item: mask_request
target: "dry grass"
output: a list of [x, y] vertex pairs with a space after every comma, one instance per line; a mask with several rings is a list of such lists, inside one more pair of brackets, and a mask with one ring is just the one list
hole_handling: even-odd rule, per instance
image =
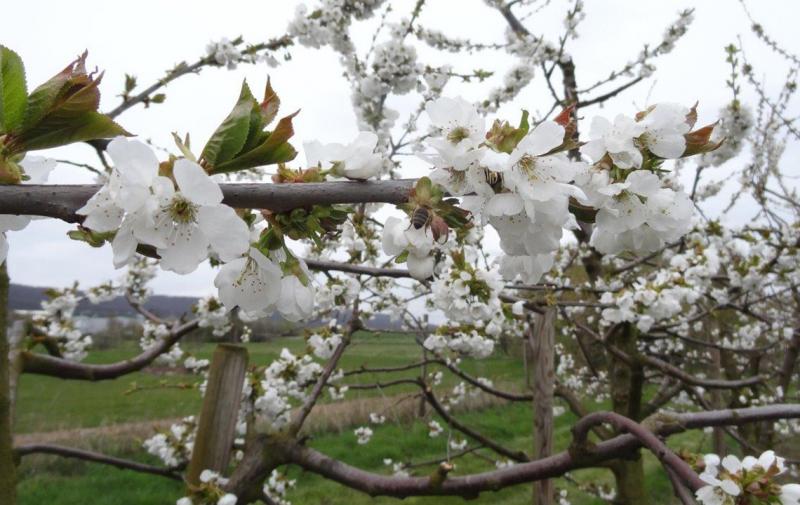
[[[330, 404], [320, 405], [313, 410], [304, 428], [304, 432], [311, 434], [322, 433], [338, 433], [357, 426], [367, 424], [369, 420], [369, 414], [373, 412], [384, 415], [389, 423], [407, 423], [419, 419], [422, 413], [430, 413], [431, 409], [427, 405], [421, 410], [421, 401], [418, 395], [414, 394], [356, 399]], [[487, 394], [480, 394], [474, 396], [468, 395], [465, 401], [450, 410], [454, 413], [481, 410], [507, 403], [506, 401]]]
[[[374, 412], [385, 416], [390, 423], [409, 423], [420, 418], [420, 414], [429, 415], [431, 410], [427, 405], [421, 410], [421, 401], [417, 393], [392, 396], [358, 398], [327, 404], [317, 405], [307, 420], [303, 431], [308, 434], [338, 433], [369, 422], [369, 414]], [[13, 445], [40, 444], [62, 444], [84, 449], [99, 450], [110, 445], [117, 448], [138, 444], [158, 431], [165, 430], [180, 419], [171, 418], [146, 421], [114, 424], [98, 427], [63, 430], [15, 435]], [[503, 400], [486, 394], [467, 395], [465, 401], [453, 408], [452, 413], [482, 410], [507, 403]]]

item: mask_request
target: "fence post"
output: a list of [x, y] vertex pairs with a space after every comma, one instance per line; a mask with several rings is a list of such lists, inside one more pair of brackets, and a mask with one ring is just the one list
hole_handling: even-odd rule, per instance
[[[533, 330], [528, 335], [530, 350], [529, 370], [531, 375], [531, 385], [533, 401], [534, 431], [533, 436], [534, 444], [533, 459], [538, 459], [552, 455], [553, 448], [553, 401], [555, 386], [555, 372], [554, 368], [555, 354], [555, 323], [556, 313], [554, 308], [550, 307], [542, 314], [537, 317]], [[554, 492], [553, 481], [548, 479], [533, 483], [533, 505], [549, 505], [553, 504]]]
[[203, 470], [207, 469], [223, 474], [227, 468], [235, 435], [237, 419], [248, 360], [248, 352], [244, 346], [230, 344], [221, 344], [216, 347], [211, 363], [205, 396], [199, 418], [196, 439], [186, 475], [187, 483], [192, 487], [200, 484], [199, 477]]

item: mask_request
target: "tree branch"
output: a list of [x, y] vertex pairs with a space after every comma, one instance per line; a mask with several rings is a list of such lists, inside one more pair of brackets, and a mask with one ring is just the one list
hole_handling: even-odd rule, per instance
[[14, 452], [20, 457], [35, 454], [50, 454], [68, 458], [79, 459], [112, 466], [118, 468], [156, 475], [179, 481], [183, 480], [182, 476], [174, 469], [158, 467], [90, 451], [56, 445], [46, 444], [33, 444], [16, 447]]
[[130, 359], [109, 364], [91, 364], [79, 363], [38, 353], [24, 352], [20, 354], [23, 362], [23, 373], [52, 376], [64, 379], [71, 379], [92, 381], [109, 380], [143, 369], [150, 364], [159, 356], [165, 352], [185, 335], [198, 327], [198, 321], [194, 320], [173, 329], [169, 337], [162, 340], [155, 346]]
[[[220, 184], [224, 197], [223, 203], [235, 208], [268, 209], [279, 212], [312, 205], [379, 202], [396, 204], [405, 203], [415, 182], [413, 179], [357, 182], [353, 181], [336, 181], [321, 183], [275, 184], [232, 183]], [[0, 185], [0, 214], [41, 216], [55, 218], [68, 222], [81, 222], [84, 218], [75, 214], [101, 187], [100, 185]]]
[[[573, 470], [595, 466], [605, 461], [622, 457], [641, 447], [642, 443], [635, 435], [625, 434], [597, 444], [590, 453], [572, 454], [567, 451], [545, 458], [515, 465], [511, 467], [465, 476], [449, 477], [439, 484], [432, 483], [430, 477], [392, 477], [366, 472], [329, 457], [313, 449], [300, 445], [295, 445], [287, 448], [287, 456], [290, 462], [297, 464], [307, 470], [373, 496], [382, 495], [397, 497], [447, 495], [475, 497], [484, 491], [497, 491], [511, 486], [560, 476]], [[694, 413], [661, 415], [651, 423], [653, 433], [663, 436], [673, 435], [687, 430], [714, 426], [735, 425], [790, 418], [800, 418], [800, 404], [792, 404]]]
[[642, 425], [615, 412], [595, 412], [579, 420], [572, 428], [573, 440], [573, 451], [593, 450], [586, 447], [588, 433], [593, 426], [600, 424], [611, 424], [618, 430], [629, 433], [637, 438], [642, 445], [653, 453], [667, 470], [673, 470], [694, 491], [705, 485], [691, 467], [674, 453], [651, 431]]

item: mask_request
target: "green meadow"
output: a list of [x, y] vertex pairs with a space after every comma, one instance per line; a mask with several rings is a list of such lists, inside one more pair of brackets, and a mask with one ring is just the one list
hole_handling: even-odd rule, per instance
[[[21, 379], [17, 409], [17, 432], [29, 440], [60, 430], [64, 438], [59, 444], [74, 445], [158, 465], [158, 461], [141, 450], [141, 440], [151, 433], [146, 422], [196, 414], [200, 406], [196, 377], [157, 367], [116, 380], [88, 383], [25, 375]], [[171, 504], [182, 495], [181, 483], [86, 462], [46, 456], [28, 456], [20, 464], [20, 504], [25, 505], [136, 505]], [[413, 463], [432, 462], [445, 457], [448, 431], [432, 440], [423, 420], [408, 418], [376, 427], [370, 444], [359, 446], [347, 419], [331, 422], [331, 428], [315, 430], [309, 444], [317, 449], [363, 469], [388, 474], [391, 470], [383, 464], [384, 458]], [[505, 403], [458, 414], [459, 419], [508, 447], [530, 449], [531, 405]], [[346, 369], [403, 365], [421, 359], [420, 349], [407, 335], [357, 335], [341, 364]], [[392, 498], [371, 498], [290, 466], [286, 472], [300, 484], [287, 496], [296, 505], [344, 505], [401, 503]], [[522, 360], [497, 353], [491, 359], [463, 362], [463, 368], [476, 376], [491, 377], [495, 384], [519, 388], [524, 385]], [[596, 486], [612, 484], [611, 472], [601, 469], [582, 470], [555, 482], [558, 488], [567, 490], [569, 502], [576, 505], [608, 503], [573, 484], [575, 480]], [[284, 346], [297, 353], [306, 347], [302, 338], [287, 338], [265, 343], [247, 344], [251, 363], [264, 364], [276, 357]], [[671, 503], [670, 485], [655, 459], [646, 455], [647, 483], [655, 504]], [[532, 486], [524, 485], [494, 493], [486, 493], [469, 503], [529, 504]], [[479, 450], [455, 461], [455, 474], [494, 469], [496, 459], [488, 450]], [[569, 428], [576, 419], [569, 412], [556, 418], [556, 449], [565, 449], [571, 440]], [[87, 360], [97, 363], [113, 362], [137, 353], [135, 347], [96, 351]], [[354, 402], [379, 395], [409, 395], [409, 388], [349, 392], [346, 400]], [[671, 438], [671, 445], [697, 450], [707, 443], [701, 432]], [[402, 503], [420, 504], [441, 504], [462, 503], [461, 498], [406, 498]], [[186, 344], [183, 349], [201, 358], [210, 358], [214, 344]], [[127, 435], [124, 430], [107, 436], [103, 431], [121, 423], [136, 423], [138, 428]], [[381, 381], [414, 376], [415, 370], [381, 375]], [[427, 475], [435, 468], [432, 464], [411, 469], [415, 475]], [[347, 382], [375, 382], [378, 376], [362, 374]], [[440, 387], [443, 392], [457, 382], [450, 377]], [[77, 428], [97, 428], [73, 436]]]

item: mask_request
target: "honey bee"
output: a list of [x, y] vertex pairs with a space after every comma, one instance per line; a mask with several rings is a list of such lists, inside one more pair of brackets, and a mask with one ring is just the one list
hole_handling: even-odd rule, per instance
[[411, 218], [411, 222], [415, 229], [419, 229], [428, 224], [432, 220], [432, 215], [429, 209], [425, 207], [417, 207], [414, 211]]
[[494, 191], [498, 192], [502, 190], [503, 184], [503, 177], [502, 173], [492, 171], [488, 169], [484, 169], [485, 180]]

